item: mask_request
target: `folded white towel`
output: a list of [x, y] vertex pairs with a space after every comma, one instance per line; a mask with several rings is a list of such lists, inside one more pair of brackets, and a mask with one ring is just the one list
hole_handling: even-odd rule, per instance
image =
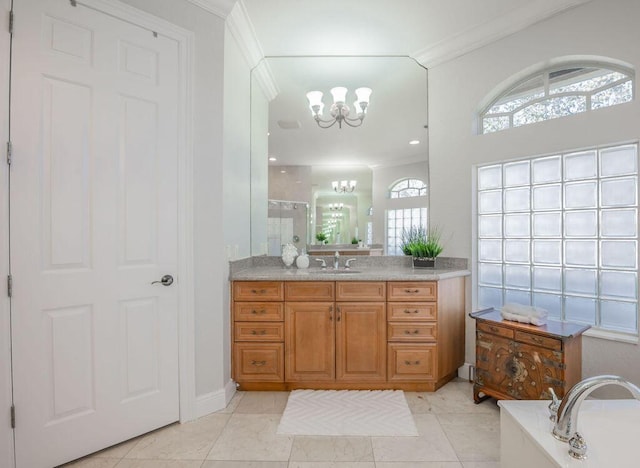
[[525, 305], [514, 303], [506, 303], [502, 308], [502, 310], [512, 314], [537, 317], [547, 316], [548, 312], [544, 309], [532, 306]]

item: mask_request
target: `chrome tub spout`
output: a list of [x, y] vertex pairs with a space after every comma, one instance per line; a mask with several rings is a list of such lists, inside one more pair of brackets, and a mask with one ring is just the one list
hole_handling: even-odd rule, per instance
[[640, 388], [624, 379], [618, 376], [610, 375], [602, 375], [585, 379], [573, 386], [562, 400], [558, 409], [557, 414], [556, 422], [553, 429], [553, 436], [557, 439], [566, 442], [577, 432], [577, 423], [580, 406], [583, 400], [593, 391], [601, 387], [609, 385], [617, 385], [627, 389], [633, 396], [636, 400], [640, 400]]

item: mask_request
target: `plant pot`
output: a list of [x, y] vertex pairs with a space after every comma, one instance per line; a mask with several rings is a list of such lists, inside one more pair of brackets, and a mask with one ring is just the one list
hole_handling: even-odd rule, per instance
[[435, 268], [435, 258], [429, 258], [413, 257], [413, 267], [416, 268]]

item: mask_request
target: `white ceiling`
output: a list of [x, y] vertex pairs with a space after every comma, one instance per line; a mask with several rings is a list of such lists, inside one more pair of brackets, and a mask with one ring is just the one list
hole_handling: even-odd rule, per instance
[[[426, 124], [426, 89], [419, 84], [426, 73], [408, 59], [339, 59], [302, 59], [282, 58], [267, 60], [280, 92], [270, 105], [270, 129], [269, 152], [278, 158], [277, 164], [306, 165], [364, 164], [371, 166], [408, 162], [427, 157]], [[343, 56], [388, 55], [412, 57], [429, 68], [589, 0], [264, 0], [241, 0], [264, 56]], [[341, 85], [353, 90], [357, 86], [370, 86], [373, 90], [369, 111], [362, 128], [318, 129], [307, 106], [306, 92], [315, 89], [325, 92], [325, 116], [331, 103], [328, 89]], [[278, 120], [299, 121], [302, 128], [295, 130], [282, 130], [277, 125]], [[419, 139], [422, 143], [416, 147], [408, 147], [409, 139]]]

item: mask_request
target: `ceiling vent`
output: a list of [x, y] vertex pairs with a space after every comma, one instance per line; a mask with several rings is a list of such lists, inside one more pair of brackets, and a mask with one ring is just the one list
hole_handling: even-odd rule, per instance
[[295, 120], [278, 120], [278, 123], [277, 121], [279, 127], [286, 130], [297, 129], [301, 128], [301, 124], [299, 121]]

